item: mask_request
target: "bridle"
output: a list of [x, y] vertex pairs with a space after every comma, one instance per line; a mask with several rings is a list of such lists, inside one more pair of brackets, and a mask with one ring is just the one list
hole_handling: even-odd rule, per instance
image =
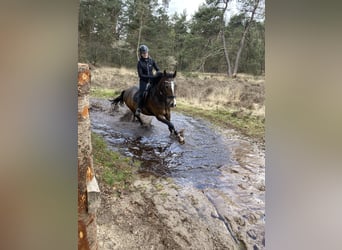
[[[174, 90], [174, 84], [173, 80], [171, 81], [164, 81], [163, 84], [168, 84], [170, 85], [172, 89], [172, 93], [176, 92]], [[176, 97], [176, 95], [164, 95], [162, 92], [161, 95], [163, 95], [168, 99], [175, 99]]]

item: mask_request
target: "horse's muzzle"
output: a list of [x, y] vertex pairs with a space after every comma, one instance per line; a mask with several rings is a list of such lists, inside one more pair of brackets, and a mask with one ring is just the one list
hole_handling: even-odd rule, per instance
[[176, 98], [172, 99], [169, 105], [171, 107], [176, 107], [176, 99], [174, 99]]

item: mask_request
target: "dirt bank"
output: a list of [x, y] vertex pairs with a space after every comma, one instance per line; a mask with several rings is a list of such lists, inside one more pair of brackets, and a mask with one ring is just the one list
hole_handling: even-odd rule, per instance
[[[133, 183], [134, 189], [130, 194], [124, 195], [120, 198], [109, 196], [103, 200], [104, 209], [99, 215], [99, 235], [100, 239], [99, 244], [102, 249], [235, 249], [235, 244], [227, 235], [226, 229], [223, 222], [219, 219], [213, 219], [217, 214], [212, 204], [206, 199], [205, 194], [193, 189], [179, 191], [176, 185], [173, 184], [171, 180], [149, 177], [140, 178]], [[208, 219], [213, 223], [207, 223]], [[199, 210], [201, 214], [199, 218]]]
[[[98, 215], [98, 236], [100, 249], [203, 249], [265, 249], [264, 214], [261, 208], [253, 210], [235, 205], [236, 200], [222, 193], [214, 188], [208, 188], [204, 190], [199, 190], [191, 186], [181, 187], [173, 182], [172, 178], [162, 178], [151, 175], [139, 175], [133, 184], [131, 190], [118, 195], [115, 191], [100, 181], [102, 203]], [[234, 178], [240, 180], [236, 191], [245, 194], [244, 199], [249, 199], [244, 191], [264, 193], [265, 189], [264, 183], [260, 181], [252, 184], [253, 180], [246, 170], [241, 170], [240, 166], [236, 166], [227, 171], [226, 178]], [[260, 200], [258, 205], [263, 206], [264, 202]]]
[[169, 179], [159, 178], [151, 176], [140, 177], [134, 183], [131, 192], [116, 197], [108, 188], [102, 186], [102, 206], [98, 215], [98, 236], [100, 249], [209, 249], [264, 249], [264, 233], [260, 234], [260, 230], [251, 229], [264, 215], [256, 213], [243, 211], [234, 211], [234, 205], [231, 210], [223, 211], [219, 204], [212, 202], [218, 194], [211, 190], [200, 191], [192, 187], [180, 188]]

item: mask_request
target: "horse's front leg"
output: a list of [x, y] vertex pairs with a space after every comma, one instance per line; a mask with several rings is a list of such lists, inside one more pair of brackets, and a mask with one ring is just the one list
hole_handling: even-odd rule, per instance
[[169, 129], [171, 135], [172, 133], [173, 132], [177, 137], [178, 133], [171, 122], [171, 116], [170, 112], [166, 112], [166, 114], [164, 116], [167, 121], [172, 125], [170, 126], [169, 124]]
[[168, 125], [169, 130], [171, 134], [174, 133], [175, 133], [176, 136], [178, 134], [174, 127], [174, 126], [171, 122], [171, 121], [166, 118], [166, 117], [162, 115], [159, 115], [155, 117], [159, 120], [159, 121], [164, 123], [164, 124]]
[[[156, 116], [157, 119], [162, 122], [168, 125], [168, 127], [171, 135], [173, 132], [177, 137], [179, 142], [182, 144], [186, 143], [185, 142], [183, 134], [183, 131], [180, 132], [182, 133], [178, 133], [175, 128], [173, 124], [172, 124], [170, 120], [169, 121], [170, 117], [171, 116], [164, 116], [158, 115], [160, 116]], [[169, 119], [167, 119], [168, 117]]]

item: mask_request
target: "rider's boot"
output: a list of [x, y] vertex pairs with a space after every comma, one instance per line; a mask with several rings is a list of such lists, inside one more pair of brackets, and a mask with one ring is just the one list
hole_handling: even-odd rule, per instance
[[135, 116], [140, 116], [141, 110], [143, 106], [143, 97], [141, 97], [139, 98], [138, 107], [135, 112]]
[[149, 83], [147, 83], [147, 84], [144, 91], [140, 94], [138, 104], [138, 108], [136, 110], [135, 114], [136, 116], [140, 116], [141, 110], [144, 104], [145, 100], [146, 97], [150, 88], [151, 84]]

